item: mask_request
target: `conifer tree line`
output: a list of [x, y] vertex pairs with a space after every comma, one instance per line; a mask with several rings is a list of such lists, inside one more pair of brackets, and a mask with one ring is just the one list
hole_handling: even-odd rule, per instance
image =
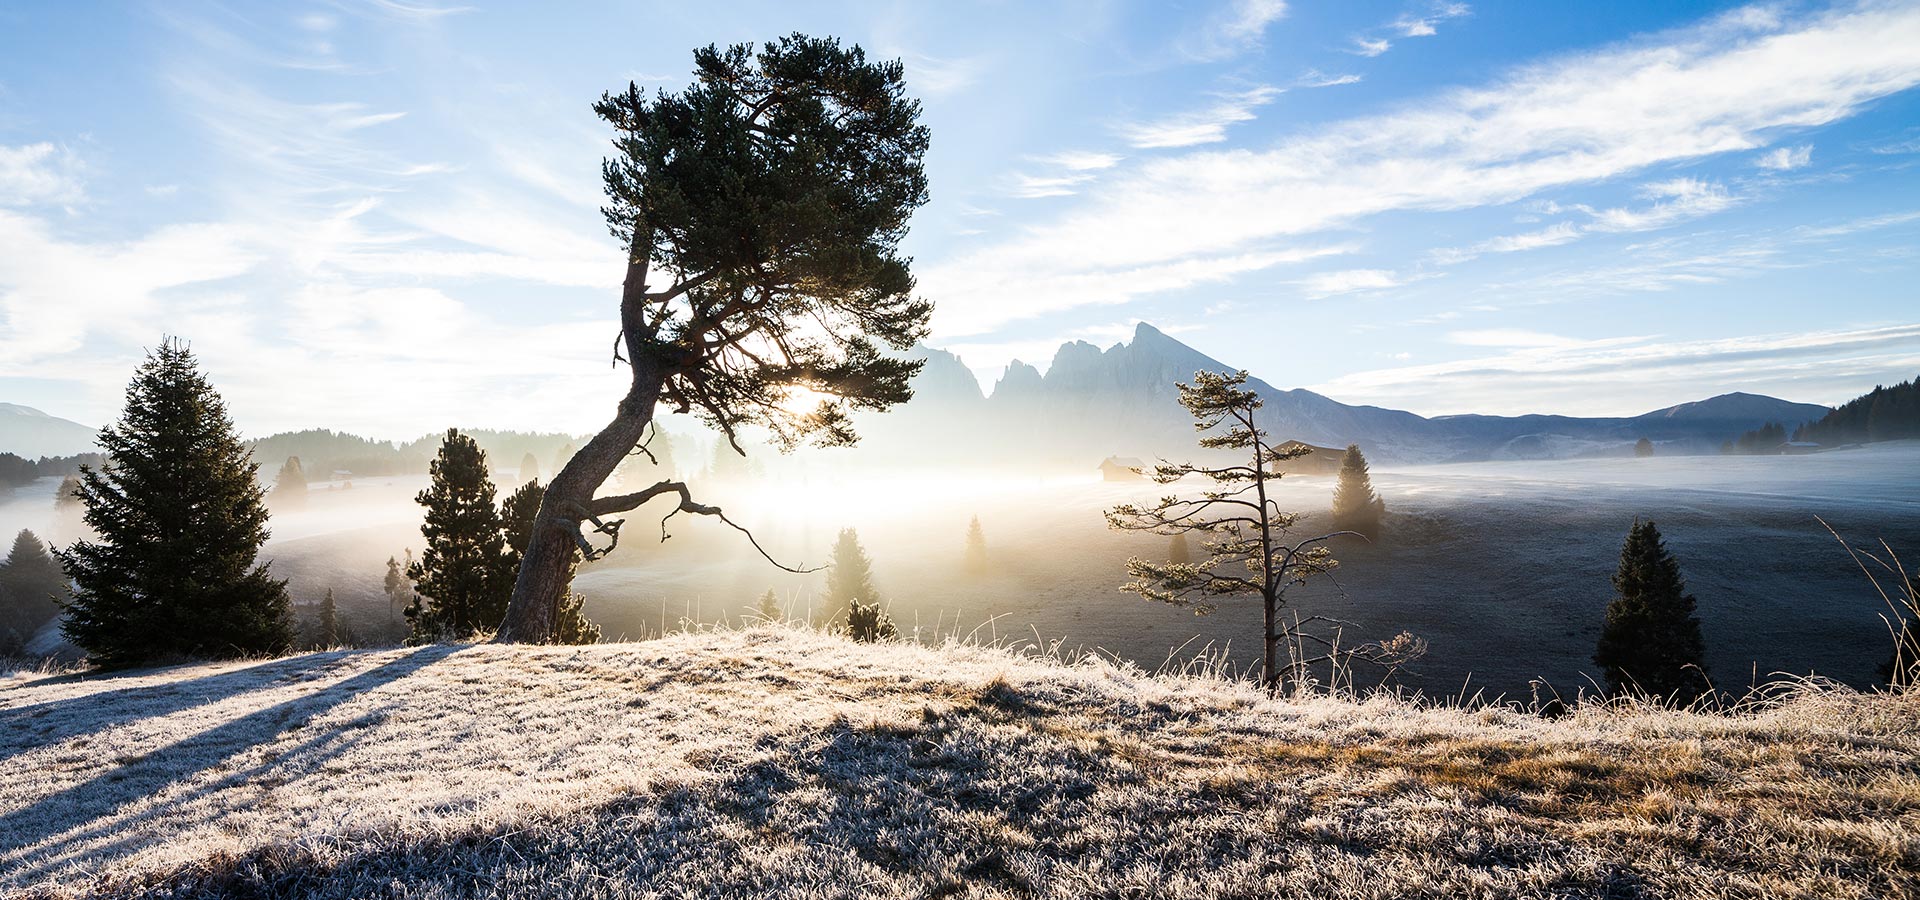
[[1795, 431], [1794, 440], [1828, 444], [1920, 438], [1920, 378], [1889, 387], [1877, 386], [1870, 392], [1835, 408], [1820, 420], [1802, 425]]

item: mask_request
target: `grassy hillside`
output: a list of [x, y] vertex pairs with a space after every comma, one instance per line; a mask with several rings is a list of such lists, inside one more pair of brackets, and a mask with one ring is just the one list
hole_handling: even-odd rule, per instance
[[1073, 665], [983, 648], [865, 647], [804, 630], [766, 628], [582, 648], [450, 647], [314, 654], [267, 662], [193, 666], [104, 677], [18, 677], [0, 687], [0, 889], [23, 896], [631, 897], [636, 896], [975, 897], [1920, 897], [1920, 695], [1895, 698], [1808, 687], [1776, 707], [1737, 718], [1590, 708], [1552, 723], [1514, 711], [1414, 708], [1393, 699], [1269, 701], [1244, 686], [1201, 678], [1158, 677], [1096, 661]]

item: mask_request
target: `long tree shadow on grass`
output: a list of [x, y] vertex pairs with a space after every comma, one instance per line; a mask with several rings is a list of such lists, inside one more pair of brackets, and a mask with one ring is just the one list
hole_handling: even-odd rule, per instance
[[[222, 765], [247, 750], [306, 726], [312, 719], [361, 694], [403, 678], [460, 650], [458, 645], [437, 645], [419, 649], [309, 694], [249, 713], [131, 760], [102, 760], [104, 771], [90, 780], [58, 791], [26, 806], [0, 816], [0, 866], [11, 872], [8, 880], [30, 878], [41, 861], [60, 857], [63, 845], [98, 837], [127, 824], [116, 820], [114, 814], [133, 802], [153, 796], [170, 785]], [[351, 744], [332, 732], [310, 735], [288, 750], [285, 758], [333, 756]], [[226, 786], [242, 783], [250, 770], [241, 770], [193, 792], [170, 798], [166, 806], [177, 807]], [[46, 846], [37, 846], [57, 837], [62, 840]]]
[[165, 669], [145, 669], [63, 676], [31, 682], [36, 688], [64, 682], [106, 683], [109, 687], [83, 695], [8, 708], [0, 708], [0, 763], [21, 752], [138, 720], [168, 715], [185, 709], [272, 686], [281, 681], [302, 677], [324, 677], [324, 667], [316, 667], [312, 656], [303, 656], [257, 662], [211, 675], [134, 687], [113, 687], [112, 682], [155, 674]]

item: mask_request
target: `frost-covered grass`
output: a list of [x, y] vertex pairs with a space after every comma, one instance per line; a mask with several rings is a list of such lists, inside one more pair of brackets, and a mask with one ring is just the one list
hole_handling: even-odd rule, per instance
[[863, 646], [799, 628], [769, 627], [582, 648], [462, 646], [320, 653], [272, 661], [192, 666], [108, 676], [15, 676], [0, 688], [0, 891], [25, 896], [557, 897], [696, 896], [895, 897], [1920, 897], [1920, 695], [1891, 697], [1809, 686], [1774, 707], [1734, 717], [1586, 706], [1555, 722], [1511, 710], [1420, 707], [1390, 698], [1268, 700], [1246, 685], [1200, 677], [1159, 677], [1092, 659], [1074, 665], [982, 647]]

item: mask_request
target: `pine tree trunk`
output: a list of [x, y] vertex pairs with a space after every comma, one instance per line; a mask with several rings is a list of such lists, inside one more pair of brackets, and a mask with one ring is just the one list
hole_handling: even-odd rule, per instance
[[1278, 636], [1275, 629], [1276, 609], [1276, 597], [1270, 592], [1264, 596], [1264, 669], [1263, 674], [1269, 696], [1277, 691], [1278, 679], [1276, 665]]
[[648, 423], [652, 420], [662, 382], [658, 366], [648, 359], [636, 359], [634, 386], [622, 401], [615, 419], [575, 454], [556, 475], [545, 492], [515, 584], [510, 604], [494, 640], [504, 643], [550, 643], [561, 601], [569, 586], [577, 546], [575, 537], [583, 517], [578, 513], [589, 505], [596, 491], [639, 442]]
[[505, 615], [494, 640], [501, 643], [551, 643], [561, 600], [569, 587], [579, 525], [597, 490], [639, 442], [654, 413], [666, 376], [666, 365], [650, 342], [657, 328], [646, 321], [648, 267], [653, 233], [643, 222], [635, 222], [621, 304], [622, 335], [632, 373], [631, 386], [612, 421], [562, 466], [545, 492]]

